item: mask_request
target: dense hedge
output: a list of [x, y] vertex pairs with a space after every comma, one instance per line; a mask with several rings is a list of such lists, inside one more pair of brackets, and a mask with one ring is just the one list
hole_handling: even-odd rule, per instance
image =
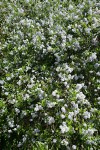
[[35, 146], [37, 142], [41, 142], [48, 146], [48, 150], [70, 150], [74, 149], [81, 150], [98, 150], [100, 142], [100, 110], [99, 112], [100, 98], [99, 92], [100, 88], [100, 15], [100, 4], [98, 0], [79, 0], [75, 1], [69, 0], [47, 0], [43, 1], [39, 0], [2, 0], [0, 3], [0, 55], [1, 59], [0, 66], [1, 64], [0, 77], [1, 92], [0, 99], [0, 150], [32, 150]]

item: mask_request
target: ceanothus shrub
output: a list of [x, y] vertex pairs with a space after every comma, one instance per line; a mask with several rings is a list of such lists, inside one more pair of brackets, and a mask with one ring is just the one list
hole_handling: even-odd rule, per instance
[[6, 0], [0, 2], [1, 10], [0, 17], [1, 17], [0, 21], [1, 25], [0, 30], [0, 40], [1, 60], [0, 83], [1, 87], [0, 110], [0, 149], [5, 150], [19, 149], [22, 150], [29, 150], [33, 149], [36, 142], [41, 142], [48, 146], [48, 149], [55, 150], [70, 150], [74, 149], [79, 150], [95, 150], [99, 149], [100, 139], [100, 132], [99, 128], [100, 122], [99, 117], [100, 113], [99, 109], [100, 101], [100, 97], [99, 93], [100, 87], [100, 79], [99, 81], [100, 73], [100, 31], [99, 33], [100, 25], [100, 10], [99, 12], [100, 4], [98, 0], [82, 0], [78, 1], [68, 0], [48, 0], [44, 1], [38, 0], [37, 1], [31, 0]]

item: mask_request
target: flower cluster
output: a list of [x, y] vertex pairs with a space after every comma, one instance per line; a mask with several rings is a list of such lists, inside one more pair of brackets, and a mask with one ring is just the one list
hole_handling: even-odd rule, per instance
[[100, 10], [99, 12], [100, 4], [97, 0], [54, 0], [44, 0], [46, 1], [38, 0], [37, 1], [31, 0], [6, 0], [0, 2], [1, 9], [0, 18], [0, 55], [1, 59], [0, 64], [0, 87], [1, 91], [0, 100], [0, 149], [12, 149], [31, 150], [36, 142], [46, 143], [49, 149], [66, 149], [70, 150], [75, 149], [80, 150], [91, 149], [99, 149], [99, 135], [100, 133], [99, 128], [100, 122], [99, 117], [100, 113], [99, 109], [100, 101], [100, 97], [99, 93], [100, 87], [100, 30]]

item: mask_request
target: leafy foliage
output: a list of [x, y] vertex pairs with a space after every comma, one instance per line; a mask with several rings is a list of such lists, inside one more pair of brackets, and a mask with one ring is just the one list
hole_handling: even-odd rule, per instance
[[99, 10], [100, 4], [98, 0], [78, 0], [74, 1], [72, 0], [68, 1], [64, 0], [46, 0], [44, 1], [40, 0], [36, 1], [30, 0], [6, 0], [0, 2], [0, 59], [0, 91], [1, 89], [0, 98], [0, 150], [7, 150], [17, 149], [26, 150], [63, 150], [67, 149], [70, 150], [74, 149], [81, 150], [95, 150], [99, 149], [100, 129], [100, 110], [99, 112], [100, 98], [99, 92], [100, 88], [100, 79], [99, 81], [100, 73], [100, 23]]

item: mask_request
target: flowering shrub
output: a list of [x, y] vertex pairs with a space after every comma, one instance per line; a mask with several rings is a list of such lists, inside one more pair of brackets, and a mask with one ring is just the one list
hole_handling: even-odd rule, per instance
[[100, 4], [98, 0], [82, 0], [78, 1], [70, 0], [46, 0], [44, 1], [40, 0], [36, 1], [32, 0], [6, 0], [0, 2], [1, 11], [0, 16], [0, 39], [1, 61], [0, 63], [1, 67], [0, 76], [1, 74], [0, 83], [1, 87], [0, 110], [0, 137], [1, 141], [0, 145], [0, 149], [5, 150], [19, 149], [24, 150], [30, 150], [34, 148], [37, 142], [45, 144], [48, 149], [57, 150], [55, 149], [63, 150], [67, 149], [68, 150], [95, 150], [99, 149], [100, 139], [100, 132], [99, 128], [100, 122], [99, 117], [100, 113], [99, 109], [100, 101], [99, 89], [100, 91], [100, 61], [99, 57], [100, 53], [100, 31], [99, 33], [100, 25]]

